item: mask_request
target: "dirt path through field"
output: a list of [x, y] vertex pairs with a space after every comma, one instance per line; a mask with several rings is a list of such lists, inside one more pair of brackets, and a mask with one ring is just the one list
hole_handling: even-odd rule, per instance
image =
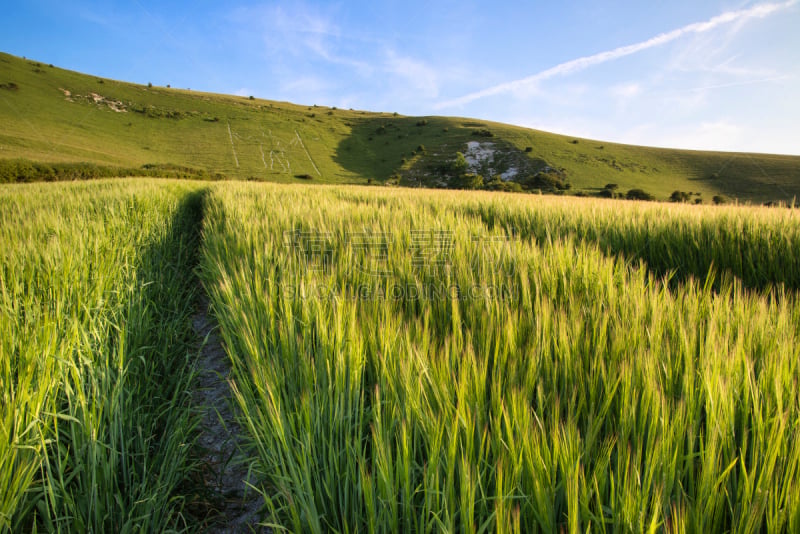
[[203, 452], [203, 475], [209, 494], [209, 506], [213, 508], [207, 527], [201, 531], [211, 533], [245, 533], [270, 531], [258, 527], [258, 510], [261, 503], [261, 497], [245, 483], [248, 477], [247, 467], [239, 462], [240, 429], [235, 421], [232, 395], [228, 381], [231, 369], [230, 363], [217, 335], [215, 322], [209, 311], [209, 304], [205, 295], [193, 319], [193, 327], [202, 345], [199, 363], [200, 374], [195, 399], [196, 404], [205, 407], [202, 419], [198, 444]]

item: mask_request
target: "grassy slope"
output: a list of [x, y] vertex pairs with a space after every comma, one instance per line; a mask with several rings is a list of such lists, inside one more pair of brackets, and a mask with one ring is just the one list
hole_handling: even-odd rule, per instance
[[[596, 192], [607, 183], [618, 183], [622, 191], [637, 187], [666, 199], [674, 189], [702, 193], [705, 202], [718, 193], [753, 202], [775, 200], [788, 201], [800, 194], [800, 157], [658, 149], [578, 139], [507, 125], [456, 118], [428, 117], [426, 126], [417, 126], [418, 119], [387, 114], [340, 110], [124, 83], [85, 75], [0, 53], [0, 158], [25, 158], [52, 162], [79, 161], [128, 166], [162, 162], [189, 165], [243, 179], [252, 178], [282, 182], [296, 180], [295, 175], [311, 175], [317, 182], [362, 183], [370, 178], [382, 181], [397, 175], [423, 175], [430, 166], [453, 158], [471, 140], [491, 143], [518, 158], [524, 158], [534, 169], [544, 164], [565, 169], [575, 191]], [[94, 102], [92, 93], [111, 101], [120, 101], [126, 112], [114, 112], [105, 101]], [[490, 139], [473, 137], [474, 130], [488, 128], [496, 136]], [[419, 144], [426, 147], [425, 154], [414, 153]]]

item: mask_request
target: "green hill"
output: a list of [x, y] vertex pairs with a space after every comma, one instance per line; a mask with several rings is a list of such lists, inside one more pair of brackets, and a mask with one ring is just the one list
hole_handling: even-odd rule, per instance
[[370, 181], [432, 187], [449, 186], [458, 152], [467, 155], [465, 172], [482, 175], [487, 183], [495, 174], [504, 176], [494, 185], [521, 183], [529, 189], [547, 189], [554, 183], [577, 194], [599, 194], [607, 183], [618, 184], [617, 192], [638, 188], [665, 200], [676, 189], [708, 203], [715, 194], [752, 202], [789, 202], [800, 195], [800, 157], [792, 156], [657, 149], [574, 138], [508, 125], [462, 118], [404, 116], [294, 104], [160, 87], [153, 87], [103, 79], [0, 53], [0, 161], [18, 158], [51, 163], [82, 162], [126, 168], [148, 165], [187, 166], [232, 178], [286, 182], [301, 179], [324, 183], [363, 183]]

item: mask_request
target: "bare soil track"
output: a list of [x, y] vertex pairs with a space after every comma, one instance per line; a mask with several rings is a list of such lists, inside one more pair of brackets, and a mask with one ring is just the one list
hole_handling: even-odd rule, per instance
[[193, 327], [201, 343], [201, 350], [198, 362], [199, 374], [194, 402], [203, 410], [198, 444], [201, 454], [203, 479], [208, 491], [210, 511], [203, 532], [214, 533], [270, 532], [258, 524], [261, 501], [259, 494], [248, 485], [249, 476], [247, 464], [243, 460], [239, 425], [236, 423], [230, 381], [231, 365], [216, 333], [216, 325], [209, 311], [208, 299], [203, 295], [193, 319]]

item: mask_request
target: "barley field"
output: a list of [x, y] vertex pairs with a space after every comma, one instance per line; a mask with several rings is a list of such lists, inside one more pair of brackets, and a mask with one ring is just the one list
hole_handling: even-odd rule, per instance
[[207, 200], [200, 270], [235, 369], [235, 393], [271, 526], [295, 532], [563, 532], [791, 532], [800, 529], [798, 379], [800, 310], [796, 297], [800, 228], [795, 211], [742, 208], [702, 208], [482, 194], [441, 195], [429, 192], [236, 184], [214, 189]]
[[200, 290], [207, 292], [233, 372], [230, 384], [254, 487], [263, 500], [262, 522], [277, 532], [800, 532], [800, 303], [800, 223], [797, 210], [736, 207], [704, 207], [504, 194], [221, 182], [204, 184], [163, 180], [109, 180], [96, 182], [2, 186], [0, 194], [0, 531], [123, 532], [198, 531], [203, 527], [191, 510], [198, 500], [196, 439], [201, 430], [191, 398], [196, 379], [197, 341], [190, 324]]
[[202, 203], [199, 187], [188, 183], [142, 181], [28, 185], [0, 187], [0, 419], [0, 531], [89, 532], [159, 532], [184, 528], [183, 499], [177, 489], [191, 469], [189, 447], [194, 425], [186, 394], [193, 378], [190, 317], [196, 284], [192, 274]]

